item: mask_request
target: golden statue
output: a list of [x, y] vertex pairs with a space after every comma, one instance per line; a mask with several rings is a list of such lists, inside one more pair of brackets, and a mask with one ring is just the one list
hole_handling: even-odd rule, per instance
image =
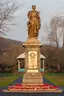
[[29, 20], [27, 24], [28, 26], [28, 37], [38, 37], [38, 33], [41, 25], [40, 23], [40, 19], [39, 12], [35, 10], [36, 8], [36, 6], [34, 5], [32, 5], [32, 10], [28, 12], [28, 18]]

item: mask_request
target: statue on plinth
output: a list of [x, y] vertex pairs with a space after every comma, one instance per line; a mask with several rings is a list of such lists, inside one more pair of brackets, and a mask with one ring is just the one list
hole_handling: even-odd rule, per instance
[[36, 6], [34, 5], [32, 5], [32, 10], [28, 12], [28, 17], [29, 21], [27, 22], [28, 28], [28, 37], [38, 37], [39, 30], [41, 25], [40, 23], [40, 19], [39, 12], [35, 10], [36, 8]]
[[36, 6], [34, 5], [32, 5], [32, 11], [31, 9], [28, 13], [28, 20], [27, 24], [28, 28], [28, 37], [27, 41], [22, 45], [25, 46], [25, 73], [23, 79], [23, 84], [26, 84], [24, 85], [28, 84], [32, 84], [33, 85], [38, 84], [42, 84], [43, 80], [42, 81], [42, 76], [40, 72], [40, 64], [41, 66], [40, 61], [40, 50], [41, 44], [39, 40], [38, 39], [39, 30], [41, 26], [40, 22], [40, 18], [39, 13], [41, 13], [36, 10]]

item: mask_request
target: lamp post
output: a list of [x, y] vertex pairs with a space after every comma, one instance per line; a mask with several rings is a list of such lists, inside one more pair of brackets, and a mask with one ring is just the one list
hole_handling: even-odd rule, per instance
[[44, 71], [44, 59], [43, 61], [43, 73]]
[[63, 38], [62, 50], [62, 71], [63, 73], [63, 69], [64, 61], [64, 19], [62, 19], [62, 26]]
[[58, 27], [61, 27], [62, 29], [63, 37], [63, 41], [61, 53], [61, 57], [62, 67], [62, 73], [63, 71], [64, 59], [64, 16], [60, 16], [62, 17], [59, 17]]

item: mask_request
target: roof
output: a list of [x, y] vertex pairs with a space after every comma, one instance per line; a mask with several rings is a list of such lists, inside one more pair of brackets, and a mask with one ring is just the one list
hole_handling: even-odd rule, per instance
[[40, 54], [40, 58], [46, 59], [46, 57], [44, 55]]
[[[25, 52], [21, 54], [16, 58], [18, 59], [25, 58]], [[46, 59], [46, 57], [45, 56], [41, 54], [40, 57], [41, 58]]]

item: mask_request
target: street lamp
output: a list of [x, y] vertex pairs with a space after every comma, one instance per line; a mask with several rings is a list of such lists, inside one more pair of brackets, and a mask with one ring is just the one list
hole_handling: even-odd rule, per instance
[[63, 36], [63, 40], [62, 51], [62, 71], [63, 73], [63, 69], [64, 61], [64, 19], [62, 19], [62, 28]]

